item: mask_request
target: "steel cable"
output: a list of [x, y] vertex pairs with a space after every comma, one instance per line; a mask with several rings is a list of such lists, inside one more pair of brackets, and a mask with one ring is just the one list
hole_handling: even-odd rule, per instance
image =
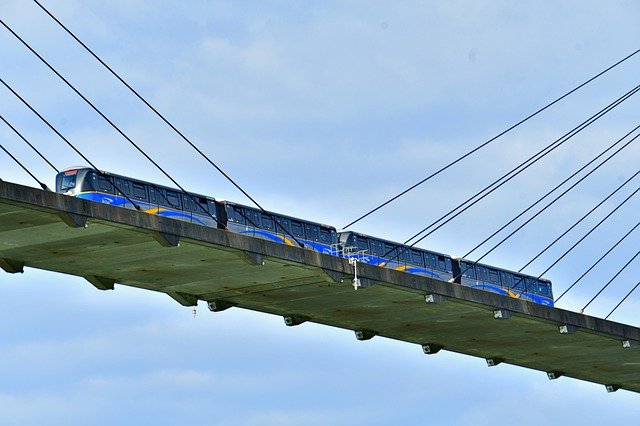
[[565, 295], [592, 270], [607, 256], [620, 244], [636, 229], [640, 226], [640, 220], [637, 224], [622, 237], [610, 248], [594, 263], [577, 279], [557, 298], [554, 300], [557, 302]]
[[77, 42], [127, 88], [154, 113], [178, 135], [183, 140], [221, 174], [259, 209], [273, 219], [276, 227], [279, 227], [297, 243], [302, 247], [303, 245], [287, 230], [281, 225], [271, 213], [267, 211], [233, 179], [220, 167], [188, 138], [173, 124], [141, 95], [105, 62], [91, 49], [83, 42], [56, 17], [38, 1], [34, 0], [37, 5], [62, 28]]
[[0, 149], [1, 149], [11, 158], [27, 173], [39, 184], [42, 189], [47, 191], [51, 191], [47, 186], [47, 185], [42, 182], [25, 166], [10, 152], [0, 143]]
[[60, 171], [43, 155], [43, 154], [24, 137], [16, 128], [12, 125], [1, 115], [0, 114], [0, 119], [15, 133], [30, 147], [57, 173]]
[[[635, 94], [640, 90], [640, 84], [632, 89], [568, 132], [564, 135], [535, 154], [490, 184], [426, 227], [405, 241], [405, 245], [418, 236], [432, 227], [433, 229], [410, 245], [412, 247], [442, 227], [477, 203], [534, 164], [577, 134]], [[402, 248], [394, 257], [394, 259], [401, 255], [407, 248]], [[383, 257], [389, 255], [392, 251], [388, 251]], [[440, 222], [438, 226], [434, 228], [433, 227]], [[462, 209], [454, 214], [458, 209]]]
[[451, 167], [505, 134], [552, 106], [563, 99], [624, 62], [640, 52], [639, 49], [592, 77], [576, 87], [535, 112], [525, 118], [467, 153], [434, 172], [430, 175], [381, 204], [355, 220], [346, 225], [343, 229], [346, 229], [351, 226], [394, 201], [437, 175]]
[[640, 251], [638, 251], [612, 278], [594, 295], [591, 299], [581, 310], [583, 313], [585, 309], [604, 291], [634, 260], [640, 255]]

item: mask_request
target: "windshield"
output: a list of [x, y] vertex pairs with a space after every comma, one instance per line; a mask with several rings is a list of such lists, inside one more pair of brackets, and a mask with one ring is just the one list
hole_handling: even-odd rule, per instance
[[72, 171], [74, 172], [65, 172], [65, 173], [62, 177], [62, 179], [60, 185], [60, 190], [62, 191], [66, 191], [75, 187], [76, 183], [76, 171]]

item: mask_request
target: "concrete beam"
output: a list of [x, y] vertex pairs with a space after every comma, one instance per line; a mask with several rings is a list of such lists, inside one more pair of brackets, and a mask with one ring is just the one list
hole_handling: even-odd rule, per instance
[[341, 272], [330, 270], [331, 269], [321, 268], [324, 272], [333, 282], [338, 283], [343, 283], [343, 276]]
[[247, 264], [255, 266], [264, 266], [265, 264], [265, 260], [264, 255], [249, 251], [243, 251], [239, 253], [241, 257]]
[[167, 292], [168, 295], [182, 305], [188, 307], [198, 306], [197, 305], [198, 298], [193, 295], [180, 292]]
[[114, 288], [115, 280], [105, 277], [90, 275], [83, 277], [95, 287], [100, 290], [113, 290]]
[[151, 235], [161, 246], [166, 247], [180, 247], [180, 237], [177, 235], [167, 233], [158, 231], [159, 232], [152, 232]]
[[87, 228], [87, 217], [82, 215], [77, 214], [68, 212], [58, 212], [57, 214], [62, 220], [67, 225], [72, 228]]
[[0, 266], [5, 272], [10, 273], [23, 273], [25, 264], [22, 262], [4, 258], [0, 258]]

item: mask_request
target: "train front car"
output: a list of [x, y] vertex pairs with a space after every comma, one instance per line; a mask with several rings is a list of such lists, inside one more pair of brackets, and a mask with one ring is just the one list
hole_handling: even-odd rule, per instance
[[392, 269], [429, 277], [444, 281], [450, 281], [453, 277], [453, 264], [450, 256], [439, 253], [413, 247], [367, 235], [349, 231], [338, 232], [342, 251], [343, 257], [356, 259], [361, 262], [386, 267]]
[[[272, 212], [264, 212], [259, 209], [226, 201], [218, 202], [223, 208], [227, 226], [230, 231], [293, 246], [298, 246], [297, 241], [302, 243], [304, 247], [322, 253], [333, 255], [337, 255], [338, 236], [334, 227]], [[220, 212], [220, 218], [224, 213]]]
[[461, 259], [454, 262], [455, 270], [455, 282], [471, 287], [481, 289], [516, 298], [520, 298], [548, 306], [554, 306], [551, 281], [545, 279], [541, 279], [531, 276], [482, 264], [478, 264], [467, 260]]
[[217, 213], [216, 203], [213, 198], [191, 193], [187, 194], [174, 189], [126, 177], [105, 172], [99, 172], [91, 168], [71, 168], [56, 174], [56, 192], [88, 200], [126, 208], [137, 209], [152, 214], [214, 227], [218, 225], [216, 217]]

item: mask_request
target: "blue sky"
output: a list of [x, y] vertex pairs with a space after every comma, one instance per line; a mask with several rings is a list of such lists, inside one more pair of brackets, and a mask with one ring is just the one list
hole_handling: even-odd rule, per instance
[[[267, 208], [340, 227], [638, 48], [640, 3], [632, 1], [412, 2], [340, 1], [294, 3], [278, 1], [93, 1], [51, 0], [42, 2]], [[235, 309], [212, 315], [202, 304], [196, 317], [166, 296], [119, 286], [112, 292], [99, 292], [81, 279], [29, 269], [22, 275], [0, 275], [0, 378], [0, 424], [111, 424], [115, 423], [291, 425], [422, 424], [427, 422], [461, 424], [539, 424], [623, 422], [640, 414], [637, 394], [622, 391], [608, 395], [602, 386], [563, 378], [549, 382], [545, 374], [507, 365], [487, 368], [484, 360], [445, 352], [425, 358], [418, 346], [378, 338], [358, 343], [352, 332], [309, 324], [287, 329], [279, 317]], [[353, 228], [401, 242], [454, 206], [639, 83], [637, 57], [469, 159]], [[5, 0], [0, 7], [0, 17], [84, 92], [187, 189], [245, 203], [238, 192], [164, 126], [29, 1]], [[420, 244], [424, 247], [459, 256], [636, 125], [639, 102], [634, 97], [502, 190]], [[2, 28], [0, 74], [102, 169], [165, 184], [169, 183]], [[485, 262], [516, 270], [621, 182], [636, 173], [640, 149], [634, 143], [548, 212], [487, 258]], [[559, 295], [615, 241], [636, 223], [639, 203], [635, 199], [547, 275]], [[60, 168], [83, 163], [3, 88], [0, 95], [0, 111]], [[633, 233], [606, 262], [558, 304], [564, 309], [577, 310], [636, 252], [640, 238]], [[602, 318], [638, 280], [640, 268], [635, 262], [585, 312]], [[538, 274], [639, 184], [635, 180], [602, 210], [526, 271]], [[51, 186], [54, 173], [6, 128], [0, 125], [0, 141]], [[31, 185], [36, 184], [2, 153], [0, 171], [1, 179]], [[633, 295], [611, 318], [636, 326], [640, 294]]]

